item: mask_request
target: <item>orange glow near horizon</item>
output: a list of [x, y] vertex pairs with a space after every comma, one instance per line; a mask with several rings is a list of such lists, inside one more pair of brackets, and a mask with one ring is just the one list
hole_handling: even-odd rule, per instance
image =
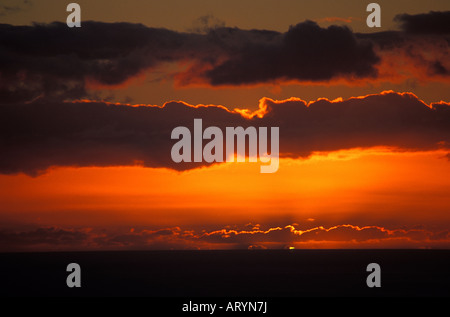
[[[412, 151], [386, 147], [363, 148], [313, 153], [309, 158], [280, 158], [278, 172], [270, 174], [260, 174], [261, 162], [249, 163], [230, 162], [179, 172], [165, 168], [147, 168], [136, 166], [86, 167], [53, 167], [37, 177], [23, 175], [0, 175], [0, 233], [19, 244], [10, 246], [9, 242], [0, 247], [7, 250], [25, 250], [106, 249], [143, 247], [156, 248], [181, 248], [224, 249], [237, 247], [262, 248], [383, 248], [426, 247], [449, 248], [450, 165], [447, 142], [441, 141], [440, 150]], [[374, 94], [347, 98], [338, 97], [333, 99], [321, 98], [311, 101], [293, 97], [281, 101], [266, 97], [260, 98], [257, 109], [236, 108], [231, 109], [221, 105], [191, 104], [181, 101], [182, 105], [194, 108], [215, 107], [251, 120], [269, 115], [272, 105], [294, 100], [307, 107], [318, 101], [324, 100], [333, 103], [340, 103], [346, 100], [365, 98]], [[431, 109], [436, 105], [450, 105], [446, 102], [426, 103], [411, 92], [395, 93], [390, 89], [376, 95], [395, 94], [421, 102]], [[162, 109], [167, 105], [125, 104], [104, 102], [110, 105], [129, 107], [157, 107]], [[64, 235], [83, 237], [82, 241], [65, 245]], [[33, 241], [57, 241], [49, 245], [38, 245], [25, 239], [29, 234]], [[78, 100], [83, 103], [89, 100]]]
[[412, 153], [397, 153], [379, 150], [350, 150], [321, 155], [317, 155], [305, 160], [281, 159], [279, 172], [272, 174], [260, 174], [258, 163], [229, 163], [183, 172], [139, 167], [77, 168], [56, 168], [41, 176], [33, 178], [24, 175], [0, 176], [2, 217], [10, 223], [49, 226], [87, 226], [91, 227], [112, 226], [137, 226], [160, 227], [176, 225], [186, 227], [241, 224], [250, 222], [283, 225], [313, 221], [327, 225], [346, 223], [357, 225], [374, 225], [389, 226], [393, 224], [442, 226], [450, 220], [448, 209], [450, 202], [450, 167], [443, 151]]

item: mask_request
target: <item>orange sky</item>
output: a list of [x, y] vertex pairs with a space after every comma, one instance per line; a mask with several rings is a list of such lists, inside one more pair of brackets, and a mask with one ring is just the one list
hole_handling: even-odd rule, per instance
[[[412, 229], [419, 226], [438, 232], [447, 229], [450, 218], [448, 207], [450, 203], [450, 167], [443, 151], [415, 153], [393, 153], [385, 149], [342, 151], [325, 155], [317, 155], [305, 160], [281, 159], [279, 172], [272, 174], [261, 174], [257, 163], [231, 163], [179, 173], [170, 170], [136, 167], [80, 168], [55, 168], [48, 173], [34, 178], [23, 175], [0, 177], [0, 184], [3, 189], [0, 195], [2, 225], [22, 230], [34, 227], [85, 228], [126, 231], [153, 230], [177, 226], [185, 230], [189, 229], [210, 231], [253, 223], [268, 228], [293, 224], [304, 230], [320, 226], [329, 227], [336, 225], [350, 224], [357, 226], [374, 225], [390, 229]], [[388, 246], [391, 241], [387, 239], [376, 246]]]
[[[131, 30], [139, 31], [129, 35], [130, 43], [100, 43], [92, 52], [80, 46], [75, 54], [66, 48], [52, 47], [52, 34], [61, 36], [60, 23], [41, 34], [36, 25], [25, 30], [11, 27], [39, 22], [66, 21], [65, 4], [54, 0], [35, 2], [23, 1], [16, 5], [8, 0], [0, 9], [0, 20], [25, 39], [41, 36], [51, 44], [41, 46], [39, 40], [16, 44], [16, 36], [9, 36], [1, 55], [11, 59], [7, 66], [0, 65], [0, 110], [13, 117], [13, 106], [36, 107], [36, 113], [18, 113], [17, 117], [35, 125], [17, 127], [4, 115], [5, 138], [0, 138], [0, 147], [20, 162], [0, 161], [0, 251], [67, 250], [105, 249], [278, 248], [450, 248], [450, 161], [448, 131], [444, 122], [439, 122], [417, 144], [408, 138], [423, 137], [412, 128], [430, 127], [417, 114], [425, 109], [434, 115], [440, 111], [445, 121], [450, 94], [449, 35], [437, 32], [434, 36], [409, 33], [399, 27], [393, 18], [400, 13], [414, 14], [450, 10], [449, 1], [379, 1], [383, 9], [383, 28], [367, 29], [365, 5], [356, 0], [336, 1], [263, 1], [264, 5], [255, 6], [253, 1], [86, 1], [80, 0], [83, 21], [90, 21], [92, 28], [103, 32], [113, 25], [102, 23], [123, 21], [125, 36]], [[135, 129], [137, 115], [129, 112], [103, 112], [109, 106], [156, 105], [161, 113], [140, 111], [142, 118], [153, 119], [153, 113], [168, 121], [186, 119], [169, 111], [190, 111], [198, 105], [221, 105], [218, 110], [228, 109], [227, 115], [243, 118], [232, 109], [242, 109], [243, 117], [263, 103], [279, 105], [280, 131], [285, 124], [293, 129], [289, 114], [305, 116], [308, 106], [318, 99], [311, 117], [332, 132], [315, 131], [315, 122], [305, 128], [310, 134], [300, 141], [287, 137], [290, 147], [299, 150], [290, 158], [280, 158], [278, 172], [271, 174], [260, 174], [260, 163], [226, 163], [180, 172], [166, 168], [162, 161], [157, 135], [155, 148], [135, 148], [132, 138], [153, 130]], [[336, 126], [326, 112], [343, 105], [343, 100], [358, 97], [381, 96], [406, 100], [404, 109], [388, 102], [379, 107], [400, 127], [384, 126], [383, 118], [370, 121], [374, 104], [358, 104], [358, 111], [350, 106]], [[127, 152], [153, 159], [158, 168], [138, 166], [114, 166], [105, 156], [89, 162], [85, 156], [93, 148], [101, 154], [103, 147], [95, 148], [99, 139], [107, 150], [125, 151], [117, 155], [119, 161], [128, 159]], [[296, 62], [295, 55], [306, 51], [304, 42], [311, 34], [327, 34], [329, 47], [319, 41], [312, 46], [316, 51], [310, 60], [296, 65], [297, 74], [283, 64]], [[240, 81], [242, 67], [252, 63], [265, 45], [282, 54], [275, 59], [270, 53], [244, 75], [261, 69], [261, 77]], [[46, 115], [58, 107], [58, 102], [78, 117], [80, 129], [63, 126], [60, 112], [48, 121]], [[352, 142], [388, 142], [413, 145], [405, 151], [386, 147], [351, 148]], [[215, 25], [201, 25], [202, 17], [209, 17], [211, 23], [232, 28], [223, 33], [194, 32], [194, 28], [214, 29]], [[62, 163], [37, 176], [25, 175], [34, 167], [28, 153], [36, 153], [36, 168], [51, 166], [60, 159]], [[316, 153], [307, 158], [299, 158], [301, 151], [333, 147], [332, 141], [347, 150]], [[351, 120], [360, 117], [377, 126], [361, 137], [355, 133], [359, 123]], [[347, 26], [339, 31], [345, 45], [340, 46], [325, 28], [334, 23]], [[106, 125], [91, 125], [84, 113], [95, 116], [107, 113]], [[154, 48], [152, 43], [167, 35], [177, 44]], [[268, 61], [274, 61], [283, 71], [265, 72]], [[81, 34], [74, 43], [94, 43], [89, 34]], [[340, 52], [336, 61], [324, 52], [331, 47]], [[237, 76], [221, 82], [221, 72]], [[72, 146], [62, 143], [73, 138], [82, 141]], [[150, 38], [149, 42], [137, 49], [134, 44]], [[180, 100], [169, 109], [162, 107], [173, 100]], [[334, 71], [329, 74], [323, 64], [329, 62]], [[316, 65], [312, 72], [302, 71], [311, 64]], [[425, 107], [441, 101], [442, 108]], [[0, 32], [11, 35], [9, 28], [0, 27]], [[270, 31], [277, 34], [277, 41], [271, 42]], [[116, 135], [105, 137], [111, 126]], [[356, 62], [348, 56], [348, 52], [361, 59]], [[211, 111], [221, 120], [225, 113]], [[60, 153], [62, 146], [67, 146], [69, 154]], [[349, 69], [341, 69], [341, 63], [349, 63]], [[42, 128], [39, 119], [51, 124]], [[29, 54], [27, 44], [38, 54]], [[29, 147], [22, 151], [15, 143]], [[76, 151], [87, 149], [78, 158]], [[296, 111], [290, 101], [298, 101]], [[311, 25], [304, 20], [311, 20], [319, 23]], [[268, 123], [273, 113], [266, 112]], [[251, 40], [253, 46], [240, 43]], [[294, 37], [294, 44], [284, 41]], [[214, 52], [220, 56], [209, 59]]]

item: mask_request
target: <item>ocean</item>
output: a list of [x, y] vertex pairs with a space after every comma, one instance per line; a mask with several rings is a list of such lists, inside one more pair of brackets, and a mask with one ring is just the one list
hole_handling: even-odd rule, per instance
[[[0, 253], [1, 297], [117, 297], [176, 298], [214, 297], [235, 298], [285, 298], [330, 297], [450, 297], [450, 250], [375, 250], [238, 250], [196, 251], [124, 251], [78, 252], [14, 253]], [[68, 263], [77, 263], [80, 267], [80, 287], [68, 287], [66, 280], [70, 272], [66, 271]], [[369, 287], [366, 280], [371, 272], [366, 271], [369, 263], [377, 263], [380, 268], [380, 287]]]

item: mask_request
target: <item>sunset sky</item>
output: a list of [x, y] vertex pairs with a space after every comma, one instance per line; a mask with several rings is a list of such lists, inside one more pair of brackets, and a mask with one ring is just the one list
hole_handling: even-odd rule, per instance
[[[77, 1], [81, 7], [82, 28], [68, 28], [65, 1], [5, 1], [0, 6], [0, 251], [178, 249], [346, 248], [450, 248], [450, 1], [380, 1], [382, 28], [369, 28], [366, 24], [366, 3], [359, 1], [181, 0], [159, 1]], [[202, 118], [204, 127], [280, 127], [279, 168], [275, 173], [260, 173], [261, 162], [175, 163], [171, 158], [171, 131], [180, 125], [193, 129], [194, 118]]]

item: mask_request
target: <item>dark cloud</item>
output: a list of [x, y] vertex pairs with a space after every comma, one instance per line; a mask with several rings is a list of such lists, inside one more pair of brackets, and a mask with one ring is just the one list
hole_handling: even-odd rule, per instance
[[[415, 69], [423, 64], [430, 70], [428, 75], [447, 76], [449, 72], [448, 57], [448, 12], [433, 12], [423, 15], [402, 15], [397, 17], [406, 31], [395, 31], [365, 34], [355, 34], [346, 26], [331, 26], [325, 29], [310, 21], [305, 21], [291, 27], [284, 33], [267, 30], [247, 30], [225, 27], [224, 23], [211, 16], [201, 17], [191, 33], [148, 27], [141, 24], [83, 21], [83, 28], [68, 28], [66, 24], [57, 22], [27, 26], [0, 25], [0, 102], [5, 103], [27, 102], [44, 97], [51, 100], [70, 100], [87, 97], [95, 87], [120, 85], [141, 74], [157, 71], [161, 78], [174, 77], [178, 86], [199, 83], [213, 86], [254, 84], [294, 80], [300, 82], [320, 81], [324, 82], [343, 78], [349, 81], [364, 79], [375, 80], [383, 76], [379, 71], [380, 66], [399, 55], [406, 54], [416, 57], [407, 66]], [[415, 27], [435, 36], [425, 44], [407, 36], [418, 33]], [[399, 74], [404, 72], [404, 63], [397, 63]], [[178, 63], [184, 64], [175, 70], [167, 64]], [[382, 54], [386, 51], [392, 55]]]
[[318, 26], [315, 22], [307, 21], [290, 28], [286, 33], [279, 36], [273, 42], [251, 43], [242, 50], [232, 55], [230, 59], [207, 72], [206, 76], [212, 85], [229, 84], [244, 84], [274, 81], [280, 79], [292, 79], [318, 81], [325, 81], [337, 77], [369, 77], [377, 75], [374, 65], [378, 63], [379, 59], [374, 52], [370, 42], [358, 41], [350, 29], [344, 26], [331, 26], [325, 29]]
[[280, 125], [280, 153], [292, 153], [292, 157], [301, 156], [307, 156], [316, 151], [332, 151], [342, 149], [365, 147], [384, 146], [392, 147], [401, 150], [429, 150], [439, 148], [438, 143], [450, 139], [450, 130], [448, 126], [450, 122], [450, 108], [448, 104], [433, 104], [432, 109], [412, 94], [401, 94], [389, 92], [380, 94], [334, 102], [325, 99], [321, 99], [308, 105], [304, 101], [296, 100], [285, 101], [280, 105], [269, 99], [264, 100], [268, 107], [274, 110], [272, 116], [270, 113], [261, 120], [270, 125]]
[[167, 61], [179, 60], [189, 55], [186, 45], [192, 46], [197, 44], [196, 39], [197, 35], [192, 34], [187, 35], [163, 29], [149, 28], [139, 24], [123, 23], [112, 23], [90, 22], [83, 22], [83, 28], [68, 28], [66, 24], [57, 22], [49, 24], [35, 24], [31, 26], [22, 26], [0, 25], [0, 73], [3, 79], [0, 83], [0, 100], [4, 103], [8, 102], [25, 101], [38, 97], [56, 98], [62, 100], [69, 98], [80, 98], [86, 96], [86, 80], [92, 80], [107, 85], [119, 84], [145, 70]]
[[450, 142], [450, 105], [442, 102], [428, 106], [412, 94], [404, 93], [385, 92], [381, 94], [336, 101], [323, 99], [307, 104], [304, 100], [292, 98], [281, 102], [265, 98], [260, 101], [260, 111], [266, 111], [263, 116], [249, 118], [219, 106], [193, 106], [180, 102], [169, 102], [162, 107], [152, 106], [131, 106], [98, 102], [59, 102], [37, 101], [33, 103], [9, 105], [0, 105], [0, 174], [22, 173], [37, 175], [54, 166], [119, 166], [139, 164], [148, 167], [160, 167], [182, 170], [198, 167], [207, 163], [174, 163], [171, 158], [171, 149], [176, 140], [171, 140], [171, 132], [177, 126], [187, 126], [192, 132], [195, 117], [203, 119], [203, 127], [216, 126], [225, 131], [225, 127], [280, 127], [280, 157], [305, 158], [315, 152], [326, 152], [344, 149], [388, 146], [400, 151], [417, 151], [447, 149]]
[[399, 22], [402, 29], [408, 33], [425, 34], [450, 34], [450, 11], [440, 12], [430, 11], [432, 12], [426, 13], [413, 15], [407, 14], [400, 14], [395, 17], [395, 21]]
[[142, 164], [146, 166], [186, 169], [201, 165], [201, 163], [181, 165], [172, 162], [170, 154], [172, 145], [171, 132], [176, 126], [183, 125], [193, 128], [193, 119], [197, 117], [209, 119], [211, 123], [216, 123], [221, 126], [226, 123], [245, 124], [246, 120], [238, 114], [229, 112], [220, 107], [211, 107], [195, 108], [179, 102], [167, 103], [164, 108], [143, 106], [134, 107], [96, 102], [76, 102], [72, 103], [50, 102], [36, 102], [29, 104], [0, 106], [0, 146], [5, 152], [0, 158], [0, 173], [24, 172], [31, 175], [36, 175], [52, 166], [112, 166]]
[[400, 79], [406, 81], [413, 78], [421, 82], [436, 81], [443, 81], [447, 82], [450, 74], [450, 11], [444, 12], [433, 12], [422, 14], [413, 15], [405, 14], [397, 15], [395, 20], [399, 22], [401, 31], [387, 31], [363, 34], [361, 33], [356, 34], [356, 38], [368, 40], [374, 45], [374, 49], [381, 61], [377, 68], [378, 72], [378, 80], [383, 81], [398, 80]]

